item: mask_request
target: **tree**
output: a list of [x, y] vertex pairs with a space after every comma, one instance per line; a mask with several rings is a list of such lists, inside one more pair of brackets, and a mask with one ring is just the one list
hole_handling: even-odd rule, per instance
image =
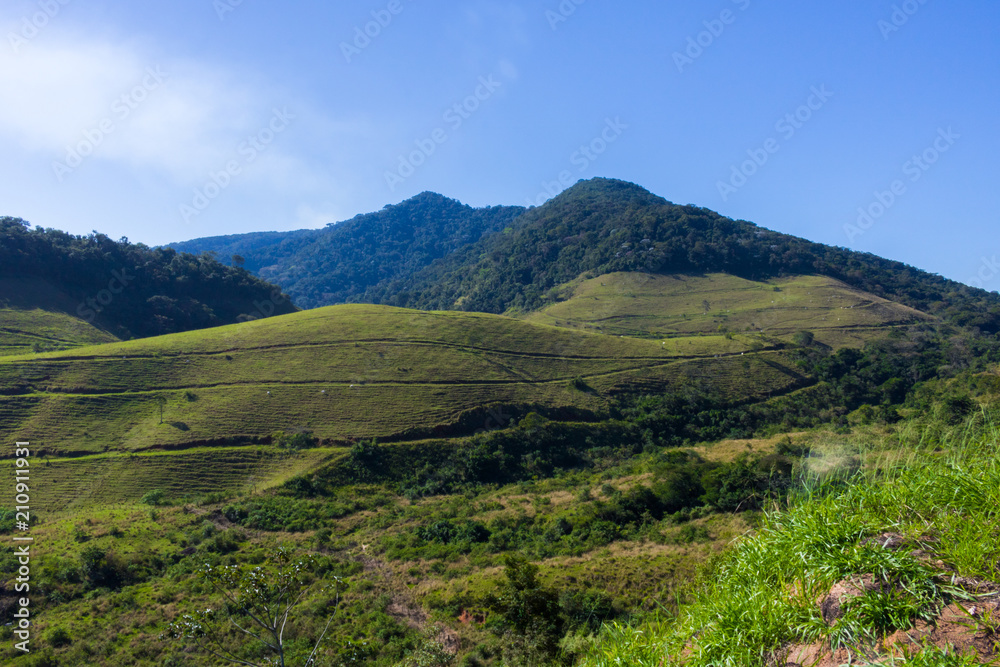
[[559, 654], [559, 642], [563, 635], [564, 624], [558, 595], [554, 590], [544, 587], [537, 579], [538, 567], [519, 556], [506, 555], [504, 559], [506, 580], [498, 585], [496, 591], [485, 598], [485, 606], [500, 617], [501, 622], [497, 630], [507, 635], [510, 641], [504, 647], [505, 657], [510, 664], [528, 665], [545, 664]]
[[796, 333], [793, 338], [794, 344], [804, 347], [808, 347], [812, 345], [815, 339], [815, 336], [813, 332], [806, 330], [801, 330]]
[[[316, 564], [313, 555], [293, 560], [291, 550], [281, 547], [270, 554], [263, 564], [256, 566], [245, 564], [216, 567], [206, 562], [198, 576], [224, 598], [225, 605], [223, 613], [211, 608], [182, 616], [180, 620], [170, 624], [167, 636], [182, 640], [194, 640], [202, 650], [231, 663], [253, 667], [268, 665], [283, 667], [296, 656], [289, 655], [286, 631], [291, 612], [318, 583], [311, 574]], [[341, 580], [334, 576], [332, 584], [322, 590], [334, 589], [333, 610], [321, 634], [314, 644], [311, 653], [300, 663], [304, 667], [315, 666], [315, 657], [339, 606]], [[259, 663], [238, 654], [235, 649], [224, 643], [227, 629], [270, 656]]]

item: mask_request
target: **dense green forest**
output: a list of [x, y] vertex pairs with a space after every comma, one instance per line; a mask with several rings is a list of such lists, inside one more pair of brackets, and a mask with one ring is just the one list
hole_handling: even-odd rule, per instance
[[281, 285], [300, 307], [311, 308], [347, 302], [370, 302], [372, 290], [379, 291], [388, 281], [405, 279], [434, 261], [506, 228], [523, 212], [524, 208], [501, 206], [475, 209], [437, 194], [425, 192], [399, 204], [328, 226], [322, 230], [307, 230], [285, 233], [262, 233], [201, 239], [173, 245], [176, 249], [194, 252], [213, 252], [226, 259], [236, 254], [243, 258], [245, 267], [265, 279]]
[[991, 335], [1000, 331], [1000, 295], [979, 290], [925, 272], [899, 262], [770, 231], [749, 222], [731, 220], [705, 208], [675, 205], [633, 184], [611, 179], [595, 179], [579, 183], [544, 205], [527, 211], [510, 232], [488, 236], [410, 277], [404, 277], [367, 292], [373, 302], [417, 308], [448, 309], [501, 313], [511, 309], [527, 311], [546, 305], [552, 298], [550, 290], [587, 272], [596, 275], [619, 271], [642, 271], [661, 274], [723, 272], [757, 281], [779, 276], [817, 274], [836, 278], [856, 287]]
[[292, 312], [296, 309], [280, 289], [254, 276], [244, 269], [226, 266], [209, 255], [196, 256], [166, 248], [152, 249], [142, 244], [131, 244], [124, 238], [117, 241], [96, 232], [88, 236], [77, 236], [53, 229], [31, 228], [27, 221], [3, 216], [0, 220], [0, 278], [39, 280], [49, 284], [80, 304], [70, 314], [102, 327], [121, 338], [144, 337], [234, 323], [242, 320]]

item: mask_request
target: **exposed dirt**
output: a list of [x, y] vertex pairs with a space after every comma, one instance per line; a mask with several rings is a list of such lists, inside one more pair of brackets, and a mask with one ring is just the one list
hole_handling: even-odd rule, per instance
[[[773, 654], [768, 667], [839, 667], [845, 664], [890, 664], [892, 659], [914, 653], [927, 646], [952, 649], [957, 653], [967, 652], [985, 663], [1000, 658], [1000, 583], [958, 576], [944, 563], [925, 550], [910, 551], [919, 559], [940, 569], [942, 573], [936, 578], [939, 584], [962, 589], [976, 599], [969, 601], [953, 602], [944, 608], [933, 622], [918, 621], [912, 628], [897, 631], [882, 639], [877, 645], [831, 650], [827, 643], [787, 646]], [[827, 625], [834, 626], [843, 614], [843, 605], [850, 599], [890, 585], [879, 581], [872, 574], [861, 574], [838, 582], [816, 602]], [[914, 540], [897, 533], [887, 533], [864, 540], [863, 544], [876, 544], [884, 549], [897, 550], [934, 544], [933, 537], [923, 537]]]
[[[417, 630], [424, 631], [428, 629], [429, 615], [411, 600], [407, 594], [396, 591], [384, 612], [399, 622]], [[377, 585], [387, 580], [392, 571], [386, 562], [367, 553], [367, 545], [358, 545], [362, 555], [356, 557], [363, 567], [370, 580], [375, 581]], [[441, 644], [447, 652], [453, 655], [457, 654], [461, 644], [461, 638], [453, 629], [446, 627], [436, 627], [438, 633], [435, 640]]]
[[1000, 623], [1000, 600], [994, 599], [988, 602], [972, 602], [954, 603], [945, 608], [933, 625], [920, 621], [915, 627], [905, 631], [901, 630], [886, 638], [882, 648], [891, 655], [901, 655], [904, 650], [908, 649], [912, 651], [923, 645], [930, 644], [940, 647], [952, 646], [958, 651], [974, 652], [981, 660], [987, 661], [1000, 657], [1000, 637], [993, 623]]

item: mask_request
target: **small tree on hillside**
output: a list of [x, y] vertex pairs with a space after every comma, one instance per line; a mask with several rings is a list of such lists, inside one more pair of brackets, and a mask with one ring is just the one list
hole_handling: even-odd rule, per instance
[[[226, 603], [223, 611], [208, 609], [185, 615], [170, 625], [166, 636], [182, 640], [193, 640], [203, 650], [230, 663], [252, 667], [276, 666], [283, 667], [289, 664], [287, 628], [291, 612], [315, 585], [310, 572], [316, 563], [312, 556], [294, 559], [288, 549], [279, 548], [261, 565], [252, 567], [246, 564], [216, 567], [205, 563], [198, 576], [224, 597]], [[304, 667], [313, 667], [320, 646], [334, 617], [340, 598], [340, 579], [334, 576], [332, 585], [334, 600], [334, 608], [311, 652], [300, 664]], [[233, 634], [256, 646], [259, 651], [270, 655], [259, 662], [243, 657], [243, 652], [237, 653], [238, 646], [224, 640], [227, 634]]]
[[494, 630], [505, 637], [504, 656], [508, 663], [529, 666], [548, 664], [560, 654], [559, 642], [563, 635], [564, 624], [557, 591], [544, 586], [537, 579], [538, 567], [519, 556], [505, 555], [505, 580], [496, 586], [496, 590], [485, 598], [485, 606], [498, 616]]

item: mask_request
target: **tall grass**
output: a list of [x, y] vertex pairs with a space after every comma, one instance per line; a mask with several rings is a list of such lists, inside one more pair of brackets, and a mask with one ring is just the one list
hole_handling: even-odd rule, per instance
[[[1000, 571], [1000, 451], [996, 415], [982, 412], [955, 428], [926, 425], [900, 429], [897, 442], [861, 448], [865, 466], [845, 484], [810, 477], [790, 506], [768, 512], [756, 534], [740, 540], [706, 570], [697, 598], [675, 617], [638, 626], [606, 626], [584, 665], [588, 667], [632, 666], [763, 667], [782, 646], [820, 642], [864, 650], [884, 634], [936, 616], [948, 598], [968, 596], [942, 575], [941, 560], [959, 576], [997, 579]], [[845, 603], [843, 615], [833, 627], [824, 622], [818, 603], [834, 583], [868, 574], [883, 585]], [[966, 657], [938, 650], [895, 661], [897, 665], [976, 665]], [[872, 537], [890, 532], [904, 536], [906, 547], [888, 550]], [[917, 548], [933, 555], [929, 558], [913, 555]]]

